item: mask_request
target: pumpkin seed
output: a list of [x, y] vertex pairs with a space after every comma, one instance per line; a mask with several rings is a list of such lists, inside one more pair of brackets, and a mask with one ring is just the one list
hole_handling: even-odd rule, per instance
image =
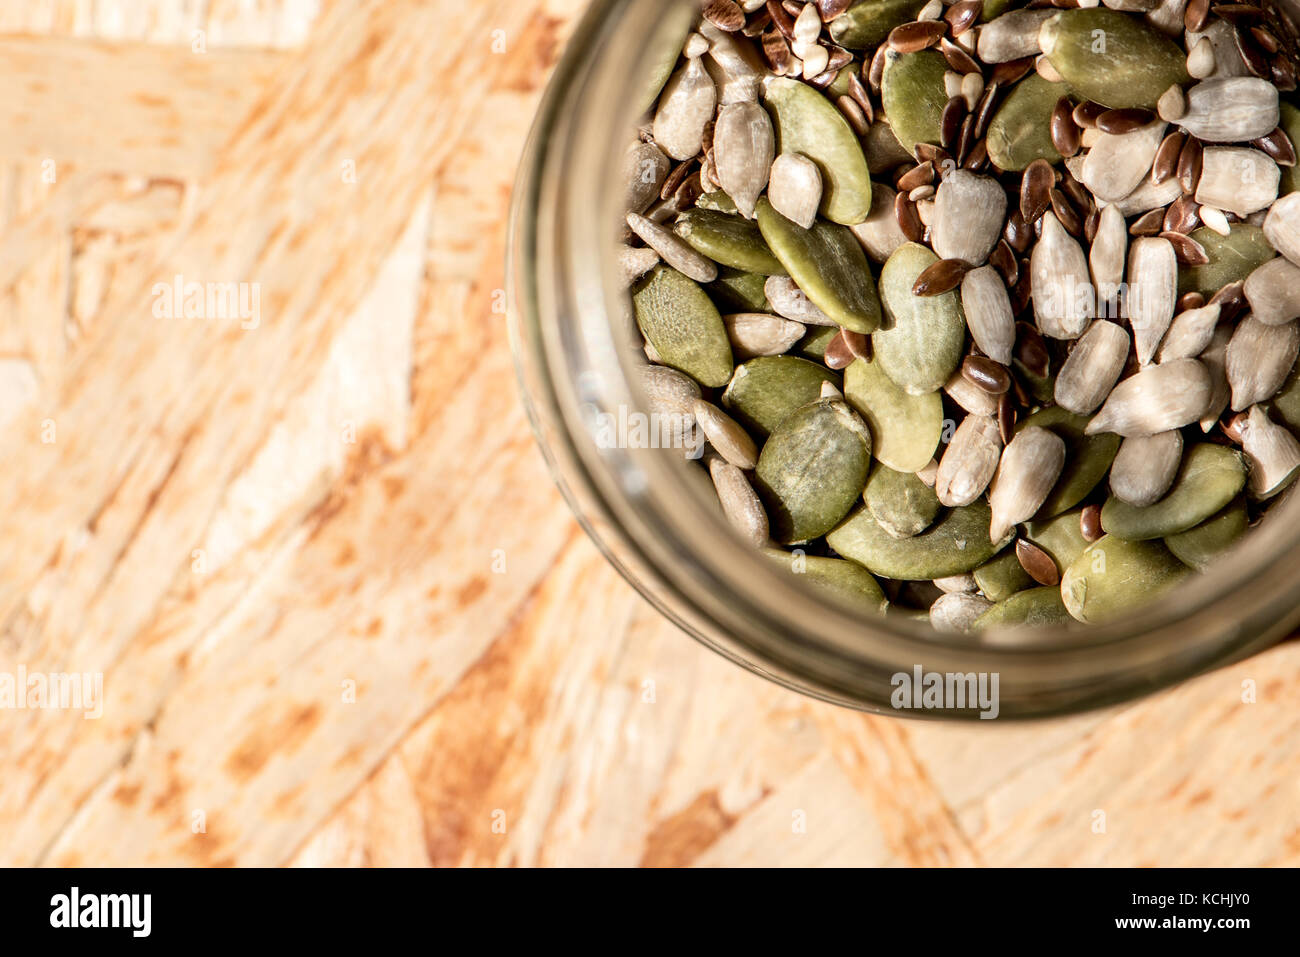
[[931, 460], [942, 436], [943, 424], [943, 403], [938, 393], [913, 395], [900, 388], [885, 372], [878, 360], [861, 358], [849, 365], [844, 374], [844, 392], [846, 399], [868, 424], [873, 437], [873, 455], [886, 466], [901, 472], [919, 472]]
[[1106, 432], [1088, 434], [1089, 417], [1072, 413], [1059, 406], [1050, 406], [1033, 413], [1017, 425], [1017, 430], [1036, 426], [1054, 431], [1064, 442], [1066, 447], [1066, 459], [1059, 479], [1039, 510], [1038, 518], [1050, 518], [1074, 507], [1086, 497], [1104, 478], [1118, 450], [1120, 436]]
[[766, 81], [765, 102], [774, 119], [778, 153], [800, 153], [814, 162], [822, 175], [823, 191], [820, 208], [821, 215], [835, 223], [851, 225], [863, 222], [871, 207], [871, 182], [865, 155], [857, 137], [846, 119], [824, 96], [808, 85], [788, 78], [774, 78]]
[[985, 563], [1005, 545], [1006, 541], [994, 543], [988, 537], [990, 510], [985, 502], [979, 499], [970, 505], [953, 509], [923, 533], [904, 539], [893, 538], [879, 524], [865, 506], [856, 509], [836, 528], [827, 535], [827, 542], [837, 553], [861, 564], [877, 575], [901, 581], [926, 581], [973, 571]]
[[1008, 549], [974, 570], [973, 575], [982, 593], [992, 601], [999, 602], [1021, 591], [1032, 587], [1035, 583], [1020, 563], [1014, 549]]
[[1048, 555], [1060, 570], [1067, 569], [1090, 544], [1082, 530], [1082, 510], [1075, 509], [1051, 519], [1029, 522], [1025, 528], [1025, 537]]
[[870, 463], [871, 437], [865, 425], [843, 400], [818, 400], [796, 410], [784, 419], [764, 442], [755, 471], [755, 486], [766, 505], [774, 539], [783, 545], [804, 542], [828, 533], [844, 517], [864, 489]]
[[634, 288], [633, 301], [638, 326], [659, 357], [661, 363], [684, 372], [706, 387], [721, 387], [730, 380], [733, 367], [732, 353], [726, 330], [717, 309], [700, 286], [679, 272], [666, 266], [658, 266]]
[[865, 568], [854, 562], [826, 557], [806, 555], [798, 556], [797, 561], [788, 553], [778, 549], [766, 549], [763, 553], [771, 558], [773, 562], [801, 580], [833, 594], [848, 604], [881, 614], [885, 612], [888, 602], [878, 582]]
[[700, 254], [715, 262], [741, 271], [763, 275], [786, 275], [786, 270], [768, 247], [761, 234], [757, 224], [740, 216], [711, 210], [693, 209], [680, 214], [674, 226], [674, 231], [683, 241]]
[[1209, 260], [1206, 265], [1180, 268], [1179, 292], [1199, 291], [1208, 298], [1230, 283], [1247, 278], [1253, 270], [1275, 256], [1274, 248], [1260, 227], [1244, 223], [1233, 223], [1228, 237], [1222, 236], [1207, 227], [1198, 228], [1188, 235], [1202, 246]]
[[1055, 163], [1062, 159], [1051, 138], [1051, 117], [1057, 103], [1069, 90], [1064, 84], [1051, 82], [1035, 74], [1017, 84], [992, 116], [987, 133], [987, 146], [989, 158], [998, 168], [1009, 171], [1022, 171], [1039, 158]]
[[1064, 10], [1042, 24], [1038, 38], [1042, 51], [1064, 79], [1078, 95], [1110, 108], [1140, 107], [1154, 109], [1160, 97], [1171, 85], [1187, 83], [1185, 55], [1178, 45], [1157, 29], [1124, 13], [1103, 8]]
[[945, 60], [941, 54], [933, 50], [902, 54], [891, 50], [886, 54], [882, 88], [882, 101], [893, 132], [904, 149], [915, 155], [917, 144], [939, 144], [941, 140], [942, 113], [949, 99], [944, 86]]
[[896, 538], [907, 538], [921, 533], [933, 523], [940, 510], [940, 502], [934, 491], [911, 472], [899, 472], [885, 466], [877, 466], [872, 471], [863, 492], [864, 502], [874, 518], [887, 533]]
[[720, 310], [729, 313], [749, 312], [754, 313], [766, 313], [772, 311], [765, 292], [765, 283], [768, 277], [755, 273], [749, 273], [727, 267], [719, 267], [719, 278], [706, 286], [706, 290]]
[[1103, 506], [1102, 523], [1109, 537], [1133, 541], [1144, 541], [1178, 533], [1196, 526], [1222, 509], [1240, 493], [1246, 482], [1245, 464], [1240, 453], [1228, 448], [1210, 443], [1199, 443], [1186, 450], [1170, 491], [1154, 504], [1142, 507], [1130, 505], [1113, 496]]
[[1055, 627], [1068, 624], [1072, 619], [1064, 604], [1060, 588], [1052, 586], [1025, 589], [1014, 594], [996, 604], [975, 621], [974, 630], [981, 631], [995, 628], [1018, 627]]
[[881, 320], [881, 307], [866, 259], [861, 247], [848, 229], [832, 222], [818, 221], [811, 230], [803, 229], [776, 211], [765, 198], [757, 205], [757, 220], [764, 239], [798, 286], [825, 315], [843, 327], [866, 334], [876, 330]]
[[939, 390], [958, 367], [962, 357], [966, 326], [957, 294], [953, 291], [930, 297], [913, 297], [912, 288], [921, 272], [939, 260], [933, 252], [920, 244], [909, 243], [896, 250], [885, 264], [880, 274], [880, 289], [885, 321], [872, 338], [877, 362], [895, 383], [911, 395], [922, 395]]
[[1165, 538], [1164, 543], [1181, 562], [1198, 571], [1204, 571], [1211, 563], [1245, 534], [1249, 523], [1248, 514], [1244, 499], [1237, 498], [1217, 514], [1194, 528]]
[[1190, 572], [1162, 543], [1150, 541], [1126, 541], [1109, 534], [1088, 547], [1065, 572], [1062, 578], [1060, 593], [1070, 615], [1079, 621], [1091, 623], [1112, 619], [1140, 604], [1147, 602], [1184, 578]]
[[818, 399], [823, 382], [838, 384], [840, 378], [819, 364], [791, 356], [753, 358], [738, 366], [722, 396], [722, 404], [734, 418], [761, 437], [766, 437], [797, 409]]
[[854, 4], [842, 15], [829, 22], [829, 32], [833, 40], [842, 47], [853, 50], [861, 50], [873, 48], [884, 41], [893, 29], [915, 19], [916, 15], [926, 4], [927, 0], [872, 0], [872, 2]]

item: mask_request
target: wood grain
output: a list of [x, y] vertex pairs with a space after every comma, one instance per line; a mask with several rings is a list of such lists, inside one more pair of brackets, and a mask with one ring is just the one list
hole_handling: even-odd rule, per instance
[[[0, 671], [103, 672], [105, 703], [98, 721], [68, 711], [0, 710], [0, 861], [11, 864], [354, 865], [1298, 864], [1300, 649], [1291, 644], [1125, 708], [1045, 724], [962, 728], [861, 716], [802, 699], [738, 670], [675, 632], [604, 563], [553, 490], [515, 391], [501, 301], [506, 208], [515, 167], [540, 90], [582, 6], [581, 0], [486, 0], [469, 8], [449, 0], [64, 2], [0, 5], [0, 386]], [[178, 275], [197, 282], [257, 284], [261, 316], [254, 329], [229, 316], [157, 317], [158, 287]]]

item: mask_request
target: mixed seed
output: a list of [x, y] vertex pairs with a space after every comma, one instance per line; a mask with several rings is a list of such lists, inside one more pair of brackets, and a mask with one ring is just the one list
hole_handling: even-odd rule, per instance
[[1296, 22], [1270, 0], [955, 0], [707, 0], [679, 55], [661, 70], [661, 88], [626, 159], [628, 223], [620, 259], [649, 361], [643, 383], [652, 411], [674, 416], [681, 438], [707, 442], [706, 465], [729, 523], [776, 562], [868, 609], [924, 619], [948, 633], [994, 626], [1105, 621], [1208, 565], [1255, 525], [1300, 472], [1300, 192]]

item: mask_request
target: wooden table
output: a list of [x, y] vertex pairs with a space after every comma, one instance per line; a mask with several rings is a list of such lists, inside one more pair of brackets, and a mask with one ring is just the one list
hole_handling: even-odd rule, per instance
[[[604, 564], [555, 493], [526, 425], [513, 379], [501, 302], [506, 201], [528, 121], [582, 0], [357, 0], [188, 3], [184, 0], [8, 1], [0, 5], [0, 311], [0, 671], [103, 673], [105, 704], [97, 721], [66, 710], [0, 710], [0, 860], [21, 864], [1300, 864], [1300, 646], [1290, 644], [1139, 703], [1051, 724], [953, 727], [868, 717], [813, 703], [736, 669], [674, 631]], [[191, 283], [257, 283], [258, 322], [241, 321], [232, 303], [164, 304], [175, 276]]]

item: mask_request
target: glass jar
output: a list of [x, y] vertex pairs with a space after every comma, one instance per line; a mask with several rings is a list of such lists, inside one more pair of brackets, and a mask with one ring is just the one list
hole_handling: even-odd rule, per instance
[[755, 673], [817, 698], [878, 713], [971, 719], [983, 709], [897, 710], [890, 699], [903, 674], [997, 674], [1000, 717], [1048, 716], [1098, 707], [1138, 696], [1262, 649], [1285, 635], [1300, 618], [1300, 547], [1295, 498], [1273, 512], [1227, 560], [1113, 623], [1072, 630], [1031, 629], [997, 635], [946, 635], [905, 617], [861, 615], [796, 580], [742, 540], [726, 525], [705, 470], [672, 449], [606, 447], [595, 438], [596, 422], [639, 408], [634, 367], [644, 362], [613, 254], [622, 193], [621, 158], [637, 121], [657, 52], [679, 43], [695, 5], [677, 0], [592, 0], [550, 82], [524, 155], [513, 200], [510, 246], [511, 332], [517, 367], [531, 421], [554, 478], [583, 525], [613, 566], [659, 610], [697, 640]]

